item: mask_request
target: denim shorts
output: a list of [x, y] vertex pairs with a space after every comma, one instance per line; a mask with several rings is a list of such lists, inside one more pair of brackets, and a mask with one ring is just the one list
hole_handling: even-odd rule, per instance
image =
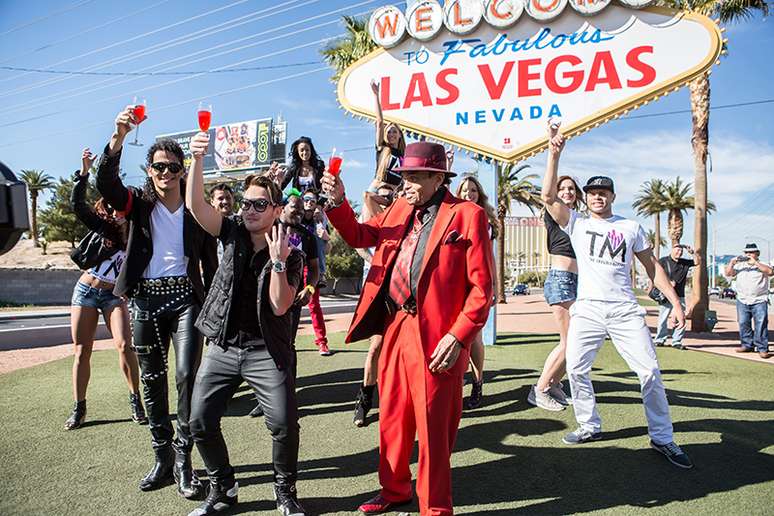
[[577, 298], [578, 277], [576, 273], [566, 271], [551, 269], [549, 271], [544, 284], [544, 296], [548, 305], [555, 305], [560, 303], [573, 301]]
[[71, 304], [73, 306], [79, 306], [95, 308], [105, 312], [123, 303], [122, 299], [114, 295], [110, 289], [100, 289], [91, 287], [79, 281], [74, 288]]

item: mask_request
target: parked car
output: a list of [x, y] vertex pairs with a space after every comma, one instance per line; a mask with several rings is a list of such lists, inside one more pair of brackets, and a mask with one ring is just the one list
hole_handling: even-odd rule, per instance
[[520, 284], [516, 284], [513, 288], [512, 293], [512, 295], [516, 296], [517, 295], [528, 295], [529, 293], [529, 286], [525, 284], [521, 283]]
[[724, 288], [720, 295], [721, 298], [732, 299], [736, 299], [736, 292], [731, 288]]
[[721, 289], [718, 287], [711, 287], [709, 290], [709, 295], [711, 296], [713, 295], [720, 296], [721, 293]]

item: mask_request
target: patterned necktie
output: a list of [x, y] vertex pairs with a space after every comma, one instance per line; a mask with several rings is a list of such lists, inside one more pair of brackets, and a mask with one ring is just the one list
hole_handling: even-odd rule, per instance
[[413, 226], [402, 242], [401, 247], [392, 272], [389, 293], [390, 298], [399, 306], [403, 306], [412, 296], [410, 282], [412, 263], [423, 225], [420, 211], [416, 211]]

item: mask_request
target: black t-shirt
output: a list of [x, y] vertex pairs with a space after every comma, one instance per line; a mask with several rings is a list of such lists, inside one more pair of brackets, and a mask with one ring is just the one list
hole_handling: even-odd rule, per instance
[[685, 287], [687, 276], [689, 269], [695, 265], [693, 260], [683, 259], [682, 258], [676, 261], [670, 256], [666, 256], [659, 259], [659, 262], [666, 272], [670, 280], [676, 283], [674, 287], [678, 297], [685, 297]]
[[290, 246], [301, 250], [306, 255], [305, 262], [308, 265], [309, 260], [316, 259], [318, 258], [318, 252], [316, 240], [316, 236], [310, 232], [307, 228], [299, 224], [283, 224], [289, 232], [289, 242]]
[[[392, 169], [399, 167], [402, 159], [403, 155], [398, 149], [390, 148], [391, 156], [385, 171], [384, 182], [394, 186], [398, 186], [402, 179], [400, 172], [396, 172]], [[380, 160], [381, 151], [377, 146], [376, 151], [376, 163], [378, 168]]]
[[253, 254], [245, 268], [243, 274], [235, 291], [235, 295], [232, 302], [227, 326], [225, 343], [229, 346], [243, 347], [250, 345], [255, 345], [255, 341], [262, 339], [262, 335], [257, 312], [257, 300], [258, 294], [257, 289], [258, 277], [270, 258], [267, 247]]
[[576, 257], [569, 235], [561, 229], [561, 227], [556, 223], [547, 210], [545, 210], [543, 218], [547, 233], [547, 245], [549, 254], [554, 255], [563, 256], [575, 259]]

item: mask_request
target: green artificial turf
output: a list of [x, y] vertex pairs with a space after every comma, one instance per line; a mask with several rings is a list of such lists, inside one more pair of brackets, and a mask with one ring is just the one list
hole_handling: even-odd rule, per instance
[[[528, 405], [525, 398], [557, 336], [553, 335], [502, 336], [498, 347], [487, 348], [485, 406], [464, 414], [452, 462], [456, 512], [474, 514], [644, 513], [673, 514], [772, 514], [774, 503], [774, 373], [772, 366], [692, 351], [658, 349], [678, 440], [697, 465], [693, 471], [678, 470], [650, 448], [636, 379], [608, 343], [601, 350], [593, 372], [605, 440], [572, 448], [561, 443], [562, 434], [575, 428], [572, 410], [552, 414]], [[2, 431], [0, 442], [1, 515], [50, 515], [184, 515], [197, 505], [178, 497], [173, 488], [142, 494], [136, 485], [152, 463], [148, 429], [129, 422], [125, 383], [119, 372], [115, 351], [94, 352], [88, 400], [88, 422], [81, 430], [66, 432], [61, 428], [70, 410], [70, 358], [0, 376]], [[312, 513], [350, 514], [377, 489], [377, 423], [373, 414], [368, 427], [359, 429], [351, 424], [353, 403], [367, 349], [365, 342], [344, 347], [338, 334], [332, 340], [335, 356], [318, 357], [309, 338], [301, 339], [299, 358], [299, 403], [301, 408], [300, 497]], [[240, 486], [240, 504], [233, 513], [275, 513], [271, 487], [270, 438], [262, 420], [245, 416], [252, 407], [251, 393], [243, 387], [229, 407], [222, 424]], [[195, 468], [203, 467], [194, 453]]]

